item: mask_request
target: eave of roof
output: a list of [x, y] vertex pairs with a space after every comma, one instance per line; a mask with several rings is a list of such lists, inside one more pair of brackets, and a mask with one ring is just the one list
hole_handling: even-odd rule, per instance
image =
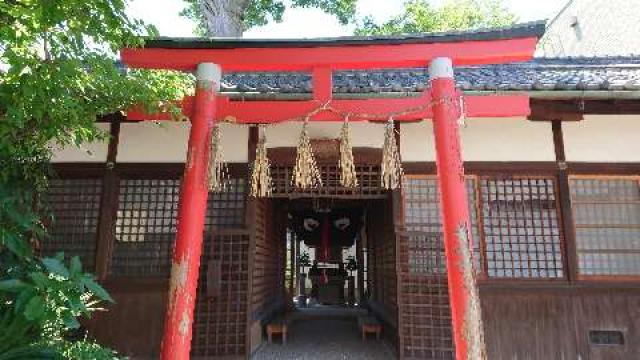
[[351, 36], [327, 38], [293, 39], [260, 39], [238, 38], [178, 38], [164, 37], [150, 38], [145, 41], [144, 48], [177, 49], [224, 49], [247, 48], [292, 48], [348, 46], [390, 45], [401, 44], [420, 44], [453, 42], [499, 40], [525, 38], [540, 38], [545, 32], [545, 20], [519, 24], [508, 27], [462, 31], [382, 36]]

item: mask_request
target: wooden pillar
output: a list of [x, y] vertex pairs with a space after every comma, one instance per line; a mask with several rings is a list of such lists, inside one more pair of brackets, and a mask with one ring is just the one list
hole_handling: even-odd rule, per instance
[[295, 236], [293, 232], [287, 232], [290, 236], [291, 245], [292, 249], [291, 258], [291, 295], [294, 296], [297, 294], [296, 290], [297, 276], [298, 278], [297, 272], [297, 268], [298, 270], [297, 264], [298, 244]]
[[452, 61], [448, 58], [436, 58], [431, 63], [429, 69], [433, 106], [433, 124], [437, 156], [436, 161], [439, 186], [448, 280], [448, 286], [451, 309], [454, 340], [457, 360], [471, 359], [476, 360], [486, 359], [481, 310], [472, 257], [472, 246], [468, 208], [468, 200], [466, 191], [458, 121], [460, 114], [453, 73]]
[[558, 200], [560, 204], [561, 215], [564, 243], [564, 264], [566, 275], [568, 281], [576, 281], [578, 274], [578, 265], [575, 230], [574, 226], [568, 170], [564, 148], [564, 144], [562, 128], [562, 122], [557, 119], [552, 122], [552, 127], [555, 153], [557, 168], [558, 194]]
[[170, 284], [161, 353], [161, 360], [188, 360], [190, 355], [193, 315], [196, 299], [196, 293], [202, 248], [204, 225], [208, 195], [207, 168], [210, 152], [210, 136], [214, 122], [216, 93], [220, 86], [221, 68], [213, 63], [202, 63], [197, 66], [195, 100], [188, 145], [187, 157], [180, 194], [177, 222], [177, 233], [173, 256]]
[[111, 121], [110, 126], [110, 135], [104, 177], [103, 175], [102, 191], [100, 203], [100, 213], [98, 222], [95, 261], [96, 266], [95, 269], [96, 275], [99, 280], [104, 280], [108, 275], [108, 267], [112, 252], [115, 239], [114, 228], [117, 212], [119, 190], [118, 179], [115, 169], [120, 130], [120, 124], [124, 117], [120, 115], [118, 116], [110, 117]]
[[358, 235], [356, 242], [356, 260], [358, 265], [357, 270], [357, 291], [358, 295], [357, 300], [360, 307], [363, 304], [364, 294], [364, 266], [363, 245], [363, 241], [365, 237], [365, 231], [363, 227]]

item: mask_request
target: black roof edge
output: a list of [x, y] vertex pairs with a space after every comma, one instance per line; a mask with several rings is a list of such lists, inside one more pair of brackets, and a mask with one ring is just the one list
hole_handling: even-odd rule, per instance
[[544, 34], [546, 27], [546, 20], [516, 24], [507, 27], [479, 29], [464, 31], [413, 34], [382, 36], [351, 36], [328, 38], [286, 39], [259, 39], [237, 38], [187, 38], [159, 37], [146, 39], [144, 47], [149, 48], [178, 49], [222, 49], [245, 48], [276, 48], [283, 47], [296, 48], [338, 46], [392, 45], [426, 43], [440, 43], [466, 41], [479, 41], [502, 40], [533, 37], [539, 38]]

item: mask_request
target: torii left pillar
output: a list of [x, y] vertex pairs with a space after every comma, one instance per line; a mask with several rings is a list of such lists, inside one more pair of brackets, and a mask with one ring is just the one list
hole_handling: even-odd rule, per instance
[[210, 136], [214, 123], [216, 94], [220, 87], [221, 70], [218, 65], [210, 63], [202, 63], [197, 66], [195, 100], [188, 145], [187, 158], [181, 187], [177, 222], [177, 233], [173, 256], [170, 283], [161, 352], [161, 360], [184, 360], [189, 359], [192, 331], [192, 325], [203, 240], [204, 222], [208, 198], [207, 167], [210, 154]]
[[458, 120], [460, 116], [459, 101], [456, 93], [452, 61], [448, 58], [434, 58], [429, 68], [433, 106], [433, 123], [438, 180], [440, 188], [440, 199], [447, 270], [449, 299], [451, 307], [453, 333], [457, 360], [486, 360], [486, 354], [480, 305], [473, 264], [468, 201], [466, 190], [460, 141]]

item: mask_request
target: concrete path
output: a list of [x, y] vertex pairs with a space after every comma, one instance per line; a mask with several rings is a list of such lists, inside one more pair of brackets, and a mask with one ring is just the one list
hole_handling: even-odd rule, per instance
[[396, 359], [395, 350], [383, 340], [377, 342], [373, 336], [364, 343], [361, 339], [356, 319], [326, 319], [298, 320], [289, 325], [289, 339], [286, 345], [281, 345], [279, 337], [275, 338], [273, 344], [264, 343], [253, 356], [253, 360], [339, 360], [391, 360]]

